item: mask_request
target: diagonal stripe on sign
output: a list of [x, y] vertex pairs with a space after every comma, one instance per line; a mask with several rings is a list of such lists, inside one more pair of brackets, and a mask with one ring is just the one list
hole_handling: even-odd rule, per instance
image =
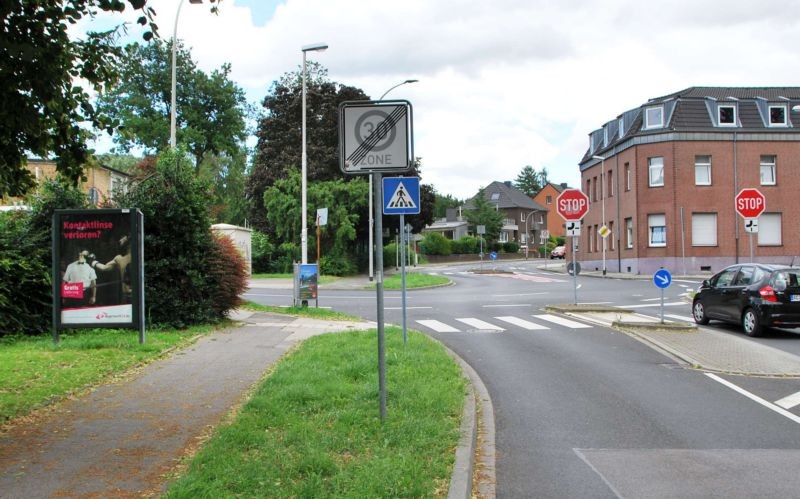
[[375, 129], [360, 145], [347, 159], [355, 165], [361, 162], [377, 143], [388, 135], [392, 128], [394, 128], [399, 121], [405, 117], [406, 111], [405, 107], [399, 105], [385, 120], [378, 125]]

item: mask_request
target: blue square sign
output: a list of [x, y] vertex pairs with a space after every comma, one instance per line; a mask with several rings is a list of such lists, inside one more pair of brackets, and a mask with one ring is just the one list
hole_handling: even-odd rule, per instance
[[420, 214], [420, 198], [419, 177], [383, 177], [383, 213], [386, 215], [395, 215]]

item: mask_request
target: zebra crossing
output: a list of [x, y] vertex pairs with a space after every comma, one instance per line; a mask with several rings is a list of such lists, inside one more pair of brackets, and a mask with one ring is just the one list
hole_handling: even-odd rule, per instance
[[553, 324], [571, 329], [585, 329], [595, 327], [592, 325], [551, 314], [537, 314], [523, 317], [513, 316], [499, 316], [483, 319], [472, 317], [453, 318], [455, 322], [449, 324], [439, 320], [429, 319], [415, 320], [419, 324], [435, 332], [440, 333], [477, 332], [486, 333], [498, 333], [506, 331], [510, 328], [521, 329], [529, 331], [539, 331], [552, 329]]
[[[554, 277], [549, 274], [541, 274], [526, 272], [517, 272], [512, 274], [508, 273], [499, 273], [490, 275], [494, 277], [507, 278], [542, 283], [567, 282], [565, 279]], [[445, 270], [440, 272], [428, 272], [429, 275], [460, 276], [467, 276], [474, 277], [475, 273], [471, 271], [449, 271]]]

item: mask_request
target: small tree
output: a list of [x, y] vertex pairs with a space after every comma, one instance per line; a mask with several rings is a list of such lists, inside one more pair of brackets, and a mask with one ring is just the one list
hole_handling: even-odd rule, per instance
[[477, 232], [476, 226], [481, 225], [485, 226], [486, 231], [485, 237], [489, 242], [498, 240], [503, 224], [504, 214], [498, 211], [495, 205], [489, 202], [485, 195], [485, 189], [481, 188], [476, 196], [472, 200], [474, 205], [473, 209], [467, 211], [466, 217], [473, 231]]

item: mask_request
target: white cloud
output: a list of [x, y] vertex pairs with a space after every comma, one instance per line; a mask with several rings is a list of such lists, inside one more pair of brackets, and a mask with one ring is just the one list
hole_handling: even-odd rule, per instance
[[[210, 70], [230, 61], [233, 78], [246, 90], [251, 101], [260, 102], [273, 81], [302, 64], [300, 46], [324, 40], [331, 49], [309, 55], [328, 68], [332, 80], [359, 87], [375, 98], [395, 84], [411, 77], [421, 81], [395, 89], [389, 96], [411, 100], [415, 110], [415, 154], [422, 157], [423, 182], [434, 184], [439, 191], [466, 198], [493, 180], [513, 180], [525, 165], [547, 166], [551, 180], [579, 185], [578, 163], [586, 149], [589, 133], [628, 109], [637, 107], [648, 99], [697, 85], [742, 86], [791, 85], [795, 80], [799, 60], [790, 41], [796, 38], [798, 23], [790, 14], [793, 3], [786, 0], [763, 0], [755, 10], [750, 0], [658, 0], [647, 2], [628, 0], [583, 1], [497, 0], [493, 2], [464, 0], [379, 0], [286, 0], [263, 27], [254, 26], [249, 8], [224, 0], [218, 16], [209, 15], [207, 6], [184, 4], [177, 30], [203, 69]], [[171, 35], [177, 0], [151, 0], [163, 38]]]

